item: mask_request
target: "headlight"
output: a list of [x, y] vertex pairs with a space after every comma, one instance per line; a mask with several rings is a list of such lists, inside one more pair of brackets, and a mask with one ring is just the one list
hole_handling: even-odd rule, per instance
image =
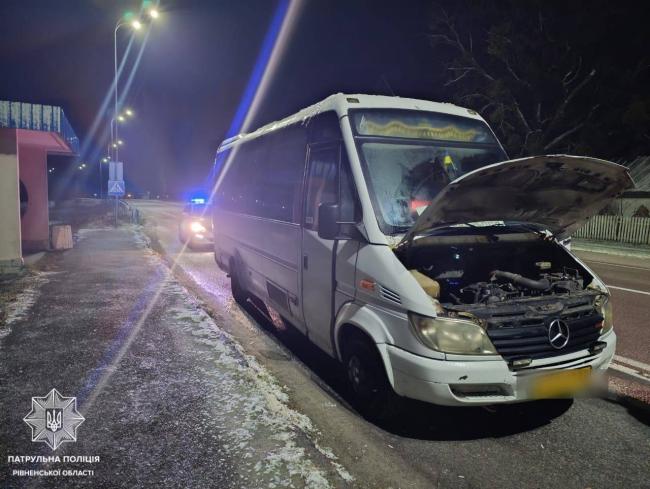
[[599, 312], [603, 318], [603, 325], [601, 331], [601, 335], [609, 331], [613, 328], [613, 314], [611, 302], [610, 297], [604, 294], [599, 296], [596, 300], [596, 307], [598, 308]]
[[197, 221], [194, 221], [190, 224], [190, 228], [193, 233], [202, 233], [206, 231], [206, 229], [203, 224]]
[[588, 288], [596, 290], [602, 293], [596, 299], [595, 304], [598, 311], [603, 318], [603, 325], [601, 331], [601, 335], [609, 331], [613, 328], [613, 314], [610, 294], [607, 288], [598, 280], [595, 279], [589, 284]]
[[493, 355], [497, 354], [496, 350], [486, 334], [485, 330], [478, 325], [468, 321], [448, 318], [432, 318], [419, 315], [411, 312], [408, 317], [418, 339], [426, 346], [435, 350], [445, 353], [472, 355]]

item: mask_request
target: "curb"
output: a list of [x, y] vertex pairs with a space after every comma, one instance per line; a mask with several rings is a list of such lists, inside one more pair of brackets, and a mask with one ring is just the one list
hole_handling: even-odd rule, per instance
[[650, 258], [650, 248], [646, 246], [642, 246], [634, 247], [624, 243], [612, 242], [607, 242], [573, 241], [571, 247], [571, 252], [583, 252], [600, 253], [612, 255], [639, 258]]

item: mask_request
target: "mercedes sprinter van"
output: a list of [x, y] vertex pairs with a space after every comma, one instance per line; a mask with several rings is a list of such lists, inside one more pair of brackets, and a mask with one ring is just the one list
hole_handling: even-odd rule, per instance
[[214, 192], [215, 260], [229, 275], [236, 300], [259, 299], [331, 356], [343, 362], [359, 408], [377, 417], [390, 410], [397, 395], [443, 405], [481, 405], [573, 396], [609, 367], [616, 345], [609, 291], [596, 274], [559, 242], [633, 184], [625, 166], [593, 158], [559, 155], [537, 156], [510, 160], [488, 124], [474, 111], [449, 104], [395, 97], [336, 94], [287, 118], [224, 141], [217, 154], [225, 163]]

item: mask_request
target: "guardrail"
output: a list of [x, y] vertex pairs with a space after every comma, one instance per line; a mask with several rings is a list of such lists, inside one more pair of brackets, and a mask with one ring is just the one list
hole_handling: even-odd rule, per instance
[[628, 217], [605, 215], [598, 215], [593, 217], [583, 226], [574, 233], [573, 237], [577, 238], [620, 242], [633, 244], [650, 245], [650, 218], [640, 217]]
[[128, 220], [133, 224], [141, 224], [141, 219], [140, 212], [137, 208], [132, 206], [123, 200], [119, 200], [118, 211], [118, 218], [124, 218]]

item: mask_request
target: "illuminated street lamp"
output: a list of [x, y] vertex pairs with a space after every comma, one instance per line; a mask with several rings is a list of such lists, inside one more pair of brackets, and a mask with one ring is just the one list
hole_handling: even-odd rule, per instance
[[[124, 114], [118, 114], [118, 78], [117, 45], [117, 33], [120, 28], [125, 25], [129, 25], [133, 30], [138, 31], [144, 26], [140, 18], [134, 17], [133, 12], [126, 12], [122, 18], [117, 23], [114, 32], [114, 104], [113, 119], [111, 122], [111, 141], [115, 141], [118, 137], [119, 132], [117, 122], [122, 122], [125, 115], [129, 117], [133, 116], [133, 111], [127, 109]], [[147, 11], [149, 17], [153, 20], [159, 18], [159, 12], [155, 7], [151, 7]], [[119, 152], [116, 146], [112, 146], [115, 148], [114, 157], [115, 162], [119, 160]]]
[[[124, 117], [118, 113], [118, 76], [117, 65], [118, 67], [117, 58], [117, 33], [120, 28], [126, 25], [130, 25], [132, 29], [137, 31], [141, 29], [142, 23], [136, 18], [130, 21], [128, 20], [130, 16], [128, 12], [123, 18], [118, 21], [114, 30], [114, 107], [113, 118], [111, 121], [111, 140], [114, 141], [118, 136], [118, 128], [115, 122], [116, 119], [121, 122], [120, 117]], [[116, 145], [111, 145], [116, 149], [115, 154], [115, 160], [117, 161], [119, 157]], [[129, 108], [129, 112], [133, 113]]]

